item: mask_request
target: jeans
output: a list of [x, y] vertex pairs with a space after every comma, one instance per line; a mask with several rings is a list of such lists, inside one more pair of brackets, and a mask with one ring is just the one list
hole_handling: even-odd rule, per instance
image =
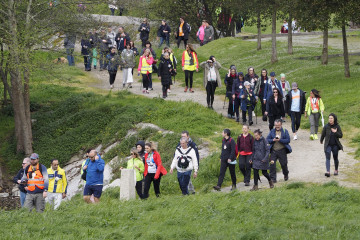
[[214, 94], [216, 89], [217, 83], [216, 81], [208, 81], [206, 86], [207, 98], [207, 105], [209, 106], [213, 106], [214, 98]]
[[183, 195], [188, 195], [189, 193], [188, 189], [188, 185], [190, 180], [192, 171], [190, 170], [191, 171], [181, 172], [177, 171], [177, 176], [179, 183], [179, 185]]
[[189, 85], [189, 81], [190, 79], [190, 88], [192, 88], [193, 82], [193, 75], [194, 71], [187, 70], [183, 71], [185, 72], [185, 79], [186, 87], [188, 87]]
[[292, 125], [292, 132], [295, 133], [296, 133], [300, 126], [301, 117], [301, 113], [299, 112], [295, 112], [291, 111], [290, 114]]
[[163, 38], [165, 37], [160, 37], [160, 43], [158, 47], [160, 48], [163, 43], [166, 42], [166, 46], [170, 47], [168, 46], [170, 46], [169, 42], [169, 38], [167, 37]]
[[230, 164], [226, 161], [228, 160], [221, 160], [220, 173], [218, 180], [217, 186], [221, 187], [226, 171], [226, 170], [229, 166], [230, 175], [231, 175], [232, 184], [235, 185], [236, 185], [236, 179], [235, 168], [235, 164]]
[[101, 69], [105, 70], [107, 67], [107, 60], [106, 58], [107, 52], [101, 52], [100, 55], [100, 60], [99, 58], [100, 62], [100, 69]]
[[75, 66], [74, 58], [73, 54], [74, 50], [74, 48], [70, 48], [72, 49], [66, 49], [67, 58], [69, 66]]
[[27, 193], [20, 191], [20, 199], [21, 207], [24, 207], [24, 205], [26, 198]]
[[334, 161], [335, 169], [337, 172], [339, 163], [338, 158], [338, 153], [339, 149], [337, 145], [328, 145], [326, 148], [325, 152], [326, 160], [326, 168], [327, 172], [330, 172], [330, 163], [331, 153], [332, 151]]
[[270, 160], [270, 161], [274, 161], [274, 164], [270, 164], [270, 176], [272, 181], [275, 182], [277, 181], [276, 166], [276, 162], [279, 158], [279, 160], [282, 170], [284, 176], [288, 176], [289, 173], [287, 165], [287, 156], [286, 149], [284, 148], [277, 151], [273, 150], [271, 151]]
[[318, 133], [319, 121], [320, 117], [320, 113], [319, 112], [317, 113], [311, 113], [309, 116], [310, 126], [310, 130], [311, 134], [316, 134]]
[[244, 177], [244, 181], [245, 183], [249, 183], [250, 182], [251, 174], [251, 166], [250, 162], [252, 155], [239, 155], [239, 166], [240, 170]]
[[154, 190], [157, 197], [160, 195], [160, 186], [161, 174], [158, 179], [154, 179], [155, 173], [149, 173], [145, 176], [145, 180], [144, 193], [143, 198], [145, 198], [145, 199], [149, 197], [149, 191], [151, 183], [152, 182], [153, 182]]

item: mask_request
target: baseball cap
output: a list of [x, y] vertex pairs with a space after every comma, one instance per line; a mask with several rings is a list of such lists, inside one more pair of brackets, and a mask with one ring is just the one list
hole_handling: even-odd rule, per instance
[[36, 153], [32, 153], [30, 157], [30, 159], [38, 159], [39, 157], [40, 156]]
[[275, 72], [271, 72], [270, 75], [272, 77], [274, 77], [276, 75]]

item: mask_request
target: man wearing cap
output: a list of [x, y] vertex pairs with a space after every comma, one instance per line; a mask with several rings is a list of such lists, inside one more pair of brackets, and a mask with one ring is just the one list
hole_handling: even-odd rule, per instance
[[24, 175], [26, 167], [29, 166], [30, 162], [30, 158], [26, 157], [28, 158], [24, 158], [22, 164], [22, 168], [19, 170], [17, 175], [13, 178], [13, 182], [17, 184], [20, 192], [20, 199], [21, 207], [23, 207], [25, 202], [27, 192], [25, 189], [25, 182], [22, 182], [22, 178]]
[[48, 184], [49, 180], [48, 177], [47, 168], [43, 165], [39, 163], [39, 156], [36, 152], [30, 155], [30, 165], [25, 168], [24, 177], [23, 175], [22, 182], [27, 182], [25, 189], [27, 192], [26, 199], [23, 207], [30, 209], [30, 213], [35, 206], [36, 212], [43, 212], [45, 208], [45, 199], [47, 196]]
[[271, 72], [270, 75], [271, 78], [266, 82], [264, 91], [264, 95], [263, 100], [264, 104], [266, 104], [266, 102], [273, 93], [273, 89], [276, 88], [278, 88], [279, 89], [282, 96], [283, 96], [282, 88], [281, 85], [280, 81], [275, 78], [275, 72]]
[[60, 205], [62, 200], [62, 199], [66, 197], [67, 185], [67, 181], [66, 177], [65, 172], [59, 165], [59, 161], [56, 159], [52, 159], [51, 162], [51, 167], [47, 169], [49, 180], [49, 184], [47, 200], [53, 207], [55, 211]]
[[300, 89], [298, 89], [298, 86], [296, 82], [292, 82], [292, 89], [286, 96], [285, 108], [285, 112], [291, 117], [292, 126], [293, 138], [295, 140], [297, 140], [297, 132], [300, 126], [301, 116], [301, 114], [304, 114], [305, 110], [305, 106], [306, 102], [305, 97], [305, 93]]

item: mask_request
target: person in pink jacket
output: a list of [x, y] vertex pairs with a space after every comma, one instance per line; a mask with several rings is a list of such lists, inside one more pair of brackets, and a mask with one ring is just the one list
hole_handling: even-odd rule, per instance
[[206, 23], [207, 22], [203, 21], [201, 26], [199, 28], [196, 35], [198, 39], [200, 42], [200, 46], [203, 46], [204, 45], [204, 41], [205, 31]]
[[149, 48], [144, 51], [144, 54], [140, 57], [139, 61], [138, 70], [139, 75], [140, 73], [142, 74], [143, 88], [143, 93], [149, 93], [148, 88], [149, 88], [149, 84], [152, 80], [152, 65], [154, 60]]

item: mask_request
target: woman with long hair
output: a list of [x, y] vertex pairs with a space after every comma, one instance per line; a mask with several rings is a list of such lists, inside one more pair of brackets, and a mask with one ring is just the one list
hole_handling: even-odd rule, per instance
[[186, 86], [184, 92], [187, 92], [189, 85], [189, 79], [190, 81], [190, 87], [189, 92], [193, 93], [194, 91], [192, 90], [193, 82], [193, 75], [194, 71], [198, 72], [199, 66], [198, 58], [196, 52], [191, 44], [186, 44], [186, 49], [183, 53], [182, 58], [182, 70], [184, 71], [185, 75], [185, 80]]
[[308, 98], [306, 103], [304, 116], [306, 117], [307, 115], [309, 116], [310, 126], [310, 139], [313, 140], [317, 140], [318, 138], [317, 134], [318, 132], [319, 122], [320, 116], [323, 116], [323, 113], [325, 108], [319, 92], [318, 90], [314, 89], [312, 89], [310, 93], [310, 97]]
[[244, 87], [244, 76], [243, 72], [239, 72], [238, 75], [238, 77], [233, 81], [232, 88], [232, 100], [234, 103], [234, 110], [236, 117], [236, 122], [239, 122], [239, 109], [241, 102], [240, 97], [240, 93], [241, 91]]
[[284, 106], [281, 93], [278, 88], [274, 88], [273, 90], [273, 94], [271, 95], [266, 103], [266, 110], [264, 114], [269, 117], [269, 129], [272, 130], [274, 126], [274, 122], [276, 119], [280, 119], [284, 117], [285, 117], [285, 113]]
[[154, 59], [149, 49], [146, 49], [143, 54], [140, 58], [139, 60], [138, 71], [139, 75], [141, 72], [142, 76], [143, 88], [143, 93], [145, 93], [149, 94], [149, 84], [151, 80], [152, 76], [152, 66]]
[[121, 55], [121, 59], [123, 74], [123, 88], [125, 88], [125, 85], [128, 84], [128, 87], [131, 88], [133, 87], [131, 85], [133, 81], [132, 69], [135, 67], [135, 56], [133, 50], [131, 50], [131, 46], [129, 42], [127, 43], [126, 44], [126, 48], [122, 51]]
[[264, 101], [263, 102], [265, 86], [268, 80], [267, 70], [266, 69], [262, 69], [260, 78], [257, 82], [254, 92], [256, 96], [260, 99], [261, 104], [262, 116], [263, 121], [267, 121], [267, 116], [264, 114], [266, 110], [266, 105]]

